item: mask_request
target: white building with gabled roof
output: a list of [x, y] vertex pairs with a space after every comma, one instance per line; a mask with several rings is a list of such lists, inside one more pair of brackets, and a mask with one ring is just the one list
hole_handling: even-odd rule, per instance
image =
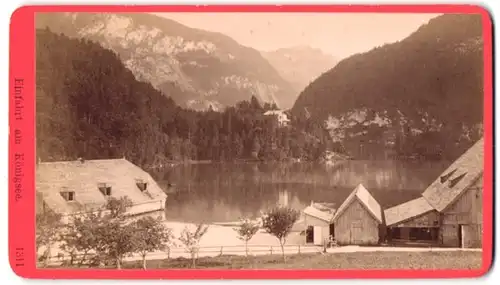
[[164, 216], [165, 207], [167, 196], [150, 174], [126, 159], [109, 159], [87, 160], [80, 159], [73, 161], [45, 162], [38, 163], [36, 167], [36, 174], [37, 212], [48, 208], [67, 217], [85, 212], [93, 211], [104, 208], [110, 196], [119, 199], [126, 196], [131, 200], [133, 205], [128, 209], [127, 214], [133, 216], [148, 214], [154, 214]]

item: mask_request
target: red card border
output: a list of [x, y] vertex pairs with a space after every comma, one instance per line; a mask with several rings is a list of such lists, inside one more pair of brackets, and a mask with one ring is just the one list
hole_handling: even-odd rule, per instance
[[[343, 278], [432, 278], [477, 277], [486, 274], [492, 265], [493, 237], [493, 79], [492, 23], [489, 13], [485, 8], [473, 5], [285, 5], [281, 6], [261, 5], [215, 5], [203, 6], [185, 5], [171, 6], [139, 5], [55, 5], [53, 6], [23, 6], [14, 11], [11, 17], [10, 31], [9, 132], [9, 256], [11, 267], [17, 275], [27, 278], [60, 279], [320, 279]], [[484, 209], [483, 264], [479, 270], [146, 270], [98, 270], [36, 269], [34, 213], [35, 209], [34, 196], [35, 183], [34, 179], [35, 151], [35, 107], [34, 92], [35, 88], [34, 16], [35, 12], [318, 12], [329, 13], [334, 12], [367, 13], [442, 13], [481, 14], [483, 21], [484, 49], [484, 139], [485, 143], [484, 176]], [[14, 106], [14, 82], [16, 78], [24, 78], [24, 119], [16, 121], [13, 110]], [[22, 193], [16, 193], [14, 187], [14, 158], [15, 153], [24, 153], [23, 188]], [[23, 140], [16, 145], [13, 134], [16, 129], [21, 131]], [[15, 266], [22, 262], [24, 266]]]

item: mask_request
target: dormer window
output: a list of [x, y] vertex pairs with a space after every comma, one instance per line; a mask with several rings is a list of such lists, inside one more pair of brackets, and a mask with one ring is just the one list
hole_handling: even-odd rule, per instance
[[463, 174], [451, 180], [450, 179], [449, 186], [451, 188], [452, 188], [468, 173], [463, 173]]
[[111, 196], [111, 192], [112, 188], [111, 186], [106, 184], [107, 183], [99, 183], [98, 186], [99, 191], [105, 196]]
[[447, 181], [457, 170], [458, 169], [454, 169], [454, 170], [445, 175], [441, 176], [440, 179], [441, 183], [443, 183]]
[[75, 199], [75, 192], [73, 191], [64, 190], [60, 192], [60, 195], [67, 201], [74, 201]]
[[141, 179], [136, 179], [136, 184], [140, 191], [143, 192], [147, 190], [148, 183]]

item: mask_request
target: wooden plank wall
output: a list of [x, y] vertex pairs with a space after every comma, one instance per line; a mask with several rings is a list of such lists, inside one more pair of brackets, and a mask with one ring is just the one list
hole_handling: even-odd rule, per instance
[[460, 246], [459, 241], [460, 229], [459, 225], [463, 225], [462, 236], [464, 241], [463, 243], [465, 247], [480, 247], [482, 236], [482, 200], [483, 180], [481, 176], [470, 188], [465, 191], [460, 198], [443, 213], [441, 219], [442, 225], [441, 230], [442, 244], [445, 246], [451, 246], [456, 247]]
[[339, 244], [348, 244], [371, 245], [379, 244], [379, 224], [369, 213], [357, 199], [355, 199], [335, 222], [335, 238]]
[[448, 247], [458, 247], [460, 246], [458, 233], [459, 227], [458, 225], [450, 224], [443, 224], [440, 229], [440, 239], [443, 246]]
[[443, 213], [442, 224], [477, 224], [481, 223], [481, 218], [480, 207], [479, 203], [481, 199], [481, 195], [476, 195], [480, 192], [474, 189], [470, 189], [465, 192], [456, 203], [455, 203], [448, 209]]

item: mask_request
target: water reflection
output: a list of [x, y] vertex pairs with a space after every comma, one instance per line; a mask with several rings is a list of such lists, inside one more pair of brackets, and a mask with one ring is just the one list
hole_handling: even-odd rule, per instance
[[162, 187], [167, 189], [169, 183], [174, 185], [169, 189], [176, 191], [169, 194], [167, 214], [169, 219], [190, 222], [223, 222], [234, 221], [241, 217], [256, 217], [261, 211], [280, 203], [299, 209], [303, 208], [313, 201], [335, 203], [338, 207], [357, 184], [362, 183], [374, 196], [384, 208], [392, 206], [417, 197], [433, 179], [448, 166], [448, 162], [405, 163], [393, 161], [349, 161], [339, 166], [331, 167], [315, 164], [290, 164], [226, 163], [179, 165], [153, 175]]

